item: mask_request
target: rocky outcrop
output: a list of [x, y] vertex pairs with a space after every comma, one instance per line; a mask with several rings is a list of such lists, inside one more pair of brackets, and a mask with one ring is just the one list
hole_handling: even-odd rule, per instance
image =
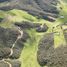
[[[0, 3], [4, 3], [3, 5], [0, 5], [0, 10], [22, 9], [21, 10], [27, 11], [30, 14], [34, 15], [34, 16], [38, 16], [39, 18], [43, 18], [44, 19], [52, 22], [55, 21], [55, 18], [58, 17], [59, 12], [56, 6], [57, 6], [58, 0], [7, 0], [6, 1], [4, 0], [2, 1], [2, 0], [0, 1]], [[5, 3], [4, 2], [5, 2]]]
[[24, 21], [20, 23], [16, 22], [15, 25], [22, 28], [23, 29], [29, 29], [33, 28], [34, 29], [38, 27], [40, 27], [41, 24], [40, 23], [36, 23], [25, 21]]
[[[18, 62], [17, 60], [16, 62], [12, 60], [20, 59], [19, 58], [24, 46], [24, 44], [27, 40], [28, 39], [30, 38], [29, 34], [25, 31], [27, 30], [34, 29], [38, 32], [46, 32], [48, 28], [46, 24], [42, 25], [41, 23], [36, 23], [25, 21], [24, 21], [20, 23], [17, 22], [13, 25], [15, 25], [15, 29], [10, 28], [6, 28], [0, 27], [0, 66], [2, 67], [7, 66], [5, 67], [9, 67], [10, 64], [12, 67], [20, 67], [20, 65], [16, 63]], [[9, 60], [8, 62], [4, 60], [8, 60], [8, 57], [10, 59], [10, 63]]]
[[[1, 48], [6, 47], [7, 47], [11, 48], [13, 44], [16, 40], [19, 34], [20, 36], [20, 33], [16, 30], [9, 29], [5, 29], [1, 27], [0, 28], [0, 47], [3, 47]], [[3, 45], [2, 46], [2, 44], [3, 44]]]
[[36, 28], [36, 31], [39, 32], [46, 32], [48, 30], [48, 26], [45, 24], [41, 25], [41, 26]]
[[46, 32], [48, 30], [48, 26], [45, 24], [42, 25], [41, 23], [35, 23], [24, 21], [21, 23], [17, 23], [19, 22], [15, 23], [15, 26], [17, 26], [21, 28], [22, 29], [29, 29], [27, 30], [31, 29], [35, 29], [37, 33], [38, 32]]
[[58, 47], [59, 48], [54, 48], [54, 37], [52, 33], [48, 34], [46, 34], [42, 39], [39, 44], [37, 55], [37, 58], [38, 62], [41, 66], [45, 66], [45, 65], [49, 67], [66, 67], [67, 65], [67, 45]]
[[49, 33], [45, 35], [44, 36], [40, 41], [38, 48], [37, 57], [37, 59], [40, 65], [43, 66], [47, 64], [49, 59], [49, 58], [46, 56], [50, 54], [47, 54], [48, 50], [54, 45], [54, 34], [53, 33]]
[[[2, 28], [2, 27], [0, 27], [0, 67], [9, 67], [11, 65], [11, 67], [20, 67], [21, 66], [21, 63], [19, 63], [19, 61], [14, 61], [14, 60], [19, 59], [20, 55], [22, 51], [23, 50], [24, 44], [27, 41], [28, 38], [31, 38], [29, 37], [29, 34], [24, 31], [19, 29]], [[11, 59], [9, 61], [7, 61], [8, 59]], [[11, 60], [12, 59], [12, 60]], [[6, 61], [5, 61], [6, 60]]]
[[42, 25], [41, 23], [36, 23], [25, 21], [24, 21], [20, 23], [18, 22], [14, 23], [15, 27], [14, 29], [12, 28], [6, 28], [0, 27], [0, 66], [2, 67], [6, 66], [7, 67], [11, 66], [12, 67], [20, 67], [21, 63], [18, 61], [15, 60], [19, 59], [20, 56], [24, 46], [24, 44], [30, 37], [28, 33], [27, 34], [26, 30], [35, 29], [37, 33], [38, 31], [40, 33], [41, 32], [45, 32], [49, 29], [48, 28], [46, 24]]

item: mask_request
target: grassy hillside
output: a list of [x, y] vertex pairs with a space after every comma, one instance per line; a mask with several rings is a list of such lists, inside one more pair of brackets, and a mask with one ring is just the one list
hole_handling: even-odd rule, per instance
[[[66, 43], [64, 38], [63, 31], [60, 27], [61, 26], [57, 27], [56, 26], [63, 23], [67, 23], [67, 0], [65, 0], [63, 1], [65, 2], [61, 1], [61, 5], [58, 4], [58, 7], [62, 7], [62, 11], [60, 11], [59, 19], [58, 17], [57, 19], [54, 23], [53, 21], [52, 23], [43, 19], [37, 19], [37, 17], [33, 17], [33, 16], [28, 14], [27, 12], [19, 10], [16, 10], [16, 9], [4, 12], [5, 11], [0, 11], [0, 18], [4, 18], [4, 19], [0, 24], [0, 26], [8, 28], [14, 28], [14, 27], [13, 23], [17, 22], [26, 21], [30, 21], [34, 23], [42, 23], [42, 24], [46, 23], [49, 28], [47, 32], [45, 33], [52, 32], [52, 27], [55, 27], [55, 31], [54, 29], [55, 33], [57, 31], [59, 32], [55, 34], [54, 39], [54, 44], [56, 49], [57, 47], [61, 45], [58, 45], [63, 43], [64, 45]], [[25, 46], [21, 54], [20, 59], [22, 62], [22, 66], [20, 67], [40, 67], [38, 63], [37, 62], [37, 57], [38, 43], [41, 38], [43, 34], [46, 34], [44, 33], [38, 33], [34, 30], [27, 30], [31, 37], [31, 39], [26, 42], [25, 45]], [[60, 16], [64, 16], [63, 20], [61, 17], [60, 19]], [[63, 28], [67, 28], [65, 25]], [[60, 31], [60, 36], [59, 34]]]

